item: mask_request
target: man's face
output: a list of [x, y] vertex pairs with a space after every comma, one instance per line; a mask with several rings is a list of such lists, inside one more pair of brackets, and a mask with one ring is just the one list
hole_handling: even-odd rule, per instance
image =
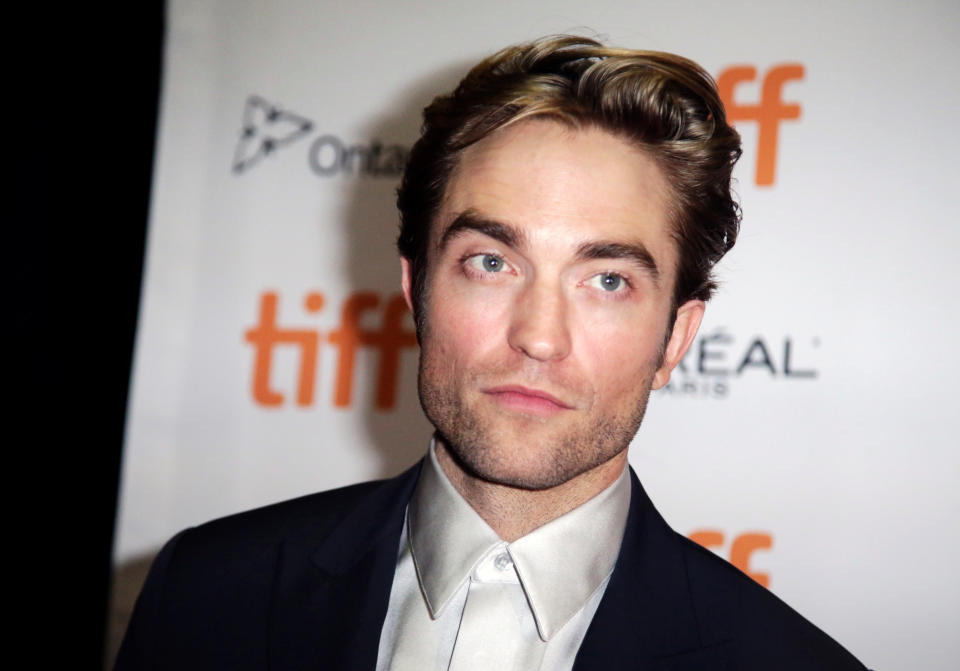
[[[421, 337], [420, 390], [422, 406], [448, 449], [468, 472], [485, 480], [530, 489], [554, 487], [607, 462], [627, 448], [642, 419], [650, 390], [664, 385], [694, 336], [704, 305], [696, 300], [681, 306], [673, 334], [667, 343], [676, 255], [668, 224], [668, 187], [658, 167], [644, 153], [602, 129], [573, 130], [553, 121], [527, 120], [502, 130], [467, 149], [449, 182], [441, 210], [431, 232], [424, 311], [426, 322]], [[410, 268], [404, 261], [404, 288], [409, 300]]]

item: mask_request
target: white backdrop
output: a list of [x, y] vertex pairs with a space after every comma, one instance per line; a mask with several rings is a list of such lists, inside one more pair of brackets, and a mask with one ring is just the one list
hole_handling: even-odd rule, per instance
[[957, 534], [960, 419], [954, 398], [960, 376], [956, 350], [958, 272], [952, 262], [960, 243], [955, 205], [960, 141], [951, 116], [960, 106], [955, 66], [960, 60], [960, 5], [949, 0], [912, 3], [676, 2], [354, 2], [339, 4], [300, 0], [273, 3], [171, 0], [151, 222], [124, 463], [116, 555], [118, 563], [154, 550], [178, 529], [246, 508], [400, 471], [424, 452], [430, 431], [417, 406], [410, 322], [391, 319], [400, 274], [394, 250], [397, 168], [417, 134], [420, 111], [433, 95], [452, 86], [470, 64], [504, 45], [559, 31], [602, 35], [615, 45], [668, 50], [692, 57], [729, 85], [727, 99], [745, 141], [737, 188], [745, 214], [741, 239], [719, 270], [724, 285], [709, 309], [700, 337], [668, 390], [655, 393], [630, 459], [658, 507], [677, 530], [712, 543], [875, 669], [954, 669], [960, 654], [960, 544]]

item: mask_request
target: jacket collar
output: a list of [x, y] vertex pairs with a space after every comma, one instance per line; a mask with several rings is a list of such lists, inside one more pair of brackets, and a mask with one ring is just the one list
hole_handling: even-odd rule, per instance
[[347, 511], [329, 534], [319, 527], [313, 537], [308, 533], [305, 538], [290, 537], [281, 545], [275, 581], [271, 620], [267, 625], [271, 653], [270, 668], [278, 670], [312, 668], [374, 669], [382, 624], [386, 614], [406, 507], [420, 472], [420, 462], [396, 478], [379, 483], [371, 483], [324, 494], [325, 505], [317, 516], [337, 515], [339, 506]]
[[[342, 520], [317, 546], [311, 553], [311, 559], [320, 568], [333, 575], [348, 573], [356, 563], [385, 542], [393, 545], [394, 561], [407, 505], [420, 475], [423, 460], [391, 480], [363, 485], [371, 487], [371, 495], [362, 497], [352, 509], [344, 515]], [[353, 505], [353, 499], [345, 501], [345, 505]]]
[[612, 671], [623, 669], [705, 669], [725, 668], [727, 649], [723, 646], [705, 649], [690, 588], [683, 541], [658, 514], [631, 467], [632, 497], [625, 535], [612, 577], [577, 656], [574, 671], [601, 668]]

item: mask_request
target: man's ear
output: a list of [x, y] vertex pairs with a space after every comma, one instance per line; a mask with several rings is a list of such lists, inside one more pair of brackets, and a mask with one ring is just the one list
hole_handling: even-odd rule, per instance
[[672, 370], [679, 364], [693, 342], [699, 328], [705, 309], [705, 303], [700, 300], [690, 300], [679, 307], [669, 340], [667, 341], [662, 364], [655, 374], [652, 386], [653, 389], [660, 389], [669, 382]]
[[409, 310], [413, 313], [413, 307], [411, 295], [411, 289], [413, 280], [412, 275], [412, 267], [410, 261], [405, 257], [401, 256], [400, 260], [401, 264], [401, 286], [404, 297]]

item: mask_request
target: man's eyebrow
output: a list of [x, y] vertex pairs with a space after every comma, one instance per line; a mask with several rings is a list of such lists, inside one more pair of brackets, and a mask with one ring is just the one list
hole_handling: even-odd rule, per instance
[[649, 274], [654, 283], [658, 284], [660, 276], [660, 271], [652, 255], [642, 243], [592, 242], [582, 244], [577, 250], [577, 257], [584, 260], [599, 259], [626, 259], [631, 261], [642, 270]]
[[[441, 251], [455, 238], [470, 231], [477, 232], [500, 242], [514, 249], [523, 247], [526, 242], [523, 232], [507, 223], [496, 221], [485, 217], [473, 209], [467, 209], [459, 214], [440, 236], [439, 247]], [[606, 259], [627, 259], [649, 275], [655, 284], [659, 283], [660, 271], [652, 255], [641, 242], [626, 243], [597, 241], [581, 244], [576, 255], [579, 260]]]
[[508, 224], [486, 218], [474, 210], [468, 209], [459, 214], [443, 233], [439, 241], [439, 250], [443, 250], [451, 240], [470, 231], [474, 231], [494, 239], [512, 248], [522, 247], [525, 243], [525, 238], [521, 231]]

